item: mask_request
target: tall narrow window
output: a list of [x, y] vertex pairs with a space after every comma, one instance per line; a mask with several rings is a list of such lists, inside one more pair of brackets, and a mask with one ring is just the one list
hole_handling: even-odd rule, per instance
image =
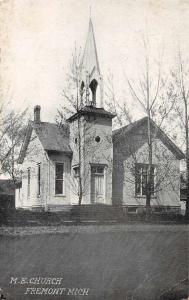
[[[138, 196], [145, 196], [146, 194], [147, 185], [148, 175], [148, 169], [149, 165], [147, 164], [136, 164], [135, 169], [135, 194]], [[156, 169], [154, 165], [152, 165], [151, 183], [151, 193], [153, 196], [155, 192], [154, 191], [156, 171]]]
[[38, 172], [37, 176], [38, 184], [38, 196], [42, 195], [41, 194], [41, 165], [39, 162], [38, 167]]
[[29, 167], [27, 170], [27, 196], [30, 197], [30, 188], [31, 174], [31, 170]]
[[76, 178], [80, 177], [79, 176], [80, 167], [78, 166], [73, 168], [74, 172], [74, 177]]
[[65, 193], [64, 192], [63, 188], [64, 186], [63, 182], [64, 180], [64, 164], [62, 163], [56, 163], [55, 168], [55, 193], [56, 195], [61, 194]]

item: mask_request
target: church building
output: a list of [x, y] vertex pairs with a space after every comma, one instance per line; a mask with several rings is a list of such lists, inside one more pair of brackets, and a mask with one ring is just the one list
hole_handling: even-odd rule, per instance
[[[147, 123], [146, 118], [116, 131], [112, 131], [112, 119], [116, 116], [104, 109], [103, 92], [103, 79], [100, 69], [92, 21], [90, 19], [87, 39], [82, 57], [79, 84], [80, 89], [78, 106], [74, 114], [67, 119], [67, 126], [50, 123], [42, 121], [40, 115], [41, 106], [34, 106], [34, 120], [29, 122], [26, 135], [20, 151], [19, 162], [22, 175], [22, 186], [16, 190], [16, 207], [26, 209], [62, 210], [72, 205], [83, 204], [123, 205], [129, 207], [130, 211], [137, 212], [145, 205], [145, 186], [147, 162], [147, 155], [145, 155], [147, 140], [142, 136], [146, 134]], [[157, 209], [170, 207], [179, 211], [180, 207], [179, 182], [180, 177], [179, 166], [179, 159], [185, 158], [183, 154], [162, 131], [157, 134], [155, 153], [164, 155], [159, 162], [156, 154], [153, 158], [154, 190], [152, 204]], [[159, 186], [156, 192], [155, 190], [158, 181], [159, 171], [170, 168], [166, 175], [166, 188]], [[135, 152], [138, 161], [132, 160]], [[169, 164], [164, 167], [169, 157]], [[154, 131], [157, 126], [153, 123]], [[137, 139], [140, 134], [141, 140]]]
[[69, 126], [62, 126], [41, 121], [40, 116], [40, 106], [34, 107], [34, 121], [29, 123], [26, 136], [20, 152], [19, 161], [21, 165], [22, 175], [22, 188], [17, 190], [16, 203], [16, 207], [39, 209], [40, 208], [55, 210], [63, 209], [67, 205], [78, 204], [82, 197], [82, 204], [99, 203], [108, 204], [112, 204], [112, 167], [113, 155], [112, 132], [112, 120], [115, 116], [103, 108], [103, 79], [100, 71], [95, 40], [92, 22], [90, 19], [87, 39], [81, 63], [80, 86], [80, 102], [75, 113], [67, 119]]

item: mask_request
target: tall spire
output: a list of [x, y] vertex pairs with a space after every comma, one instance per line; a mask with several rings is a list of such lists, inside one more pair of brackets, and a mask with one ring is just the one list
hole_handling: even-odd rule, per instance
[[[96, 45], [93, 26], [91, 18], [90, 18], [89, 22], [89, 26], [87, 38], [85, 46], [81, 64], [81, 90], [85, 87], [86, 93], [86, 99], [85, 104], [90, 105], [96, 106], [96, 100], [100, 102], [98, 106], [103, 107], [103, 82], [102, 77], [100, 73], [100, 70], [98, 58]], [[100, 92], [100, 99], [96, 99], [96, 92], [98, 86], [99, 84]], [[90, 92], [91, 90], [92, 95], [92, 99], [89, 99]], [[81, 93], [82, 95], [82, 90]]]

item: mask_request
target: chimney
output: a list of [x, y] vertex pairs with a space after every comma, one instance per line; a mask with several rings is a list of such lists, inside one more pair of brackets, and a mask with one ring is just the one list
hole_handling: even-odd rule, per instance
[[34, 123], [40, 123], [41, 122], [40, 117], [40, 113], [41, 107], [38, 105], [37, 104], [34, 108]]

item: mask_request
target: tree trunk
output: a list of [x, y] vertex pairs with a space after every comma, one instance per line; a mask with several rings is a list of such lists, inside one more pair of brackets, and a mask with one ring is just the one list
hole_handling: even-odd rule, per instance
[[185, 99], [185, 126], [186, 142], [186, 207], [185, 216], [188, 221], [189, 219], [189, 139], [188, 132], [189, 134], [188, 121], [188, 114], [187, 99]]
[[77, 215], [76, 222], [79, 223], [80, 223], [81, 220], [80, 215], [80, 208], [82, 201], [83, 194], [82, 179], [82, 170], [81, 172], [82, 164], [82, 155], [81, 150], [82, 152], [81, 146], [82, 148], [81, 141], [81, 121], [79, 117], [78, 120], [78, 145], [79, 149], [78, 147], [79, 169], [79, 185], [78, 190], [79, 188], [78, 193], [78, 204]]
[[81, 146], [82, 148], [81, 141], [81, 121], [79, 117], [78, 120], [78, 144], [79, 148], [78, 150], [79, 154], [78, 152], [79, 158], [79, 194], [78, 192], [79, 196], [79, 203], [78, 201], [79, 206], [81, 205], [83, 193], [81, 192], [83, 192], [82, 185], [82, 173], [81, 169], [82, 165], [82, 155], [81, 150], [82, 152]]
[[[152, 175], [152, 145], [151, 126], [151, 119], [150, 108], [149, 103], [150, 105], [149, 84], [149, 80], [147, 76], [147, 111], [148, 117], [147, 130], [148, 148], [148, 166], [147, 177], [146, 196], [146, 216], [148, 220], [148, 218], [151, 212], [151, 185], [152, 179], [151, 181]], [[148, 77], [148, 72], [147, 75]]]
[[189, 159], [187, 159], [186, 164], [186, 169], [187, 167], [186, 174], [186, 209], [185, 214], [186, 220], [189, 220]]
[[151, 212], [151, 197], [152, 189], [151, 191], [152, 181], [152, 145], [151, 134], [150, 117], [148, 117], [148, 165], [147, 178], [146, 195], [146, 214], [147, 218], [148, 218]]
[[184, 104], [184, 123], [186, 147], [185, 159], [186, 163], [186, 207], [185, 216], [188, 221], [189, 218], [189, 138], [188, 134], [189, 134], [188, 115], [188, 97], [189, 91], [186, 92], [185, 88], [184, 75], [185, 74], [184, 72], [181, 54], [179, 51], [179, 60], [180, 78], [180, 82], [182, 97]]

